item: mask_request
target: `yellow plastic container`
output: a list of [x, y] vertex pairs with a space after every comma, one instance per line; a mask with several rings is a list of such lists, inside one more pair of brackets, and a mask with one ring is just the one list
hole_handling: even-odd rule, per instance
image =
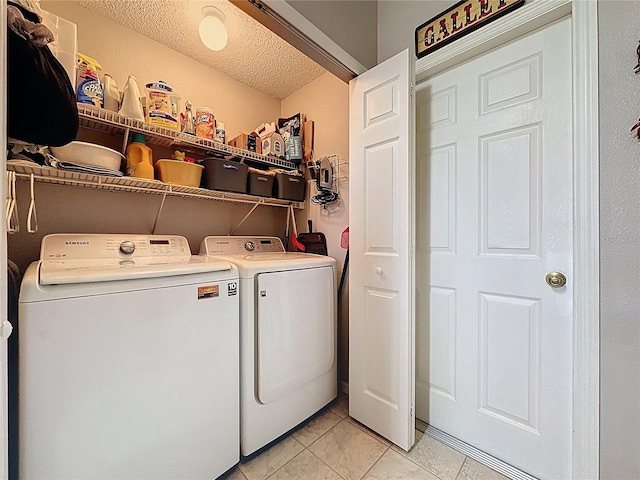
[[132, 142], [128, 145], [126, 153], [127, 163], [127, 175], [134, 177], [152, 180], [154, 179], [154, 172], [152, 154], [151, 148], [147, 146], [143, 135], [139, 134], [134, 134]]
[[200, 187], [202, 173], [204, 167], [198, 164], [167, 159], [161, 159], [156, 162], [156, 168], [158, 173], [158, 177], [162, 182], [190, 187]]

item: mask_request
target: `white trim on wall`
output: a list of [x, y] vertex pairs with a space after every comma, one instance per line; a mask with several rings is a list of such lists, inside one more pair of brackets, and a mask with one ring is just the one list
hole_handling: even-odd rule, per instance
[[597, 0], [537, 0], [528, 3], [516, 11], [421, 59], [416, 61], [416, 80], [421, 81], [479, 54], [569, 14], [572, 18], [573, 96], [574, 213], [575, 235], [574, 239], [573, 398], [572, 475], [574, 479], [599, 479], [599, 244], [599, 154]]
[[598, 82], [598, 33], [597, 2], [593, 0], [585, 1], [575, 0], [572, 5], [573, 40], [572, 45], [573, 62], [574, 146], [574, 223], [575, 227], [574, 248], [574, 312], [573, 445], [573, 478], [599, 478], [599, 396], [600, 344], [599, 325], [600, 321], [599, 256], [599, 135]]
[[[8, 320], [7, 291], [7, 235], [6, 224], [3, 219], [0, 223], [0, 286], [0, 343], [0, 377], [2, 397], [0, 399], [0, 414], [2, 429], [0, 433], [1, 454], [0, 463], [0, 479], [8, 479], [8, 392], [7, 339], [5, 337], [11, 332], [3, 331]], [[7, 119], [7, 39], [6, 2], [2, 2], [0, 10], [0, 123], [0, 169], [6, 175], [6, 145], [7, 135], [6, 131]], [[0, 183], [0, 198], [5, 198], [5, 182], [4, 178]], [[5, 219], [5, 206], [0, 207], [2, 214], [0, 218]]]

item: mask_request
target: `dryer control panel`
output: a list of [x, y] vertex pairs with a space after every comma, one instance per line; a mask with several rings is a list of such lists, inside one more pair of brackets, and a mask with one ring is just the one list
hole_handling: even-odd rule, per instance
[[258, 237], [210, 236], [205, 238], [201, 246], [200, 251], [200, 255], [233, 255], [269, 253], [281, 253], [285, 251], [282, 241], [277, 237]]

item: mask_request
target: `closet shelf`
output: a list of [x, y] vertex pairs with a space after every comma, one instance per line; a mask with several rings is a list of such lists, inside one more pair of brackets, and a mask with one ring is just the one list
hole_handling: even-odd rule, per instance
[[51, 167], [8, 162], [6, 170], [15, 171], [18, 179], [29, 180], [32, 174], [36, 182], [100, 189], [121, 192], [129, 192], [158, 195], [164, 195], [177, 197], [220, 201], [245, 204], [260, 204], [265, 206], [284, 207], [291, 205], [295, 208], [304, 208], [304, 202], [299, 202], [234, 193], [197, 188], [187, 187], [131, 177], [114, 177], [59, 170]]
[[124, 135], [130, 132], [141, 133], [148, 137], [150, 143], [172, 148], [179, 148], [188, 152], [198, 154], [223, 156], [228, 159], [236, 159], [252, 164], [276, 167], [292, 170], [298, 168], [295, 163], [272, 156], [267, 156], [234, 147], [207, 139], [148, 124], [144, 122], [120, 115], [114, 112], [86, 104], [77, 104], [79, 116], [80, 126], [86, 128], [110, 134]]

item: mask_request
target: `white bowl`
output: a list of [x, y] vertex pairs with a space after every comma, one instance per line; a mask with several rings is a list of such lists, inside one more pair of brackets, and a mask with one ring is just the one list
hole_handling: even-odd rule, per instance
[[100, 145], [78, 141], [73, 141], [68, 144], [60, 147], [49, 147], [53, 155], [62, 162], [68, 162], [82, 165], [97, 166], [117, 171], [121, 170], [121, 162], [125, 157], [117, 151]]

